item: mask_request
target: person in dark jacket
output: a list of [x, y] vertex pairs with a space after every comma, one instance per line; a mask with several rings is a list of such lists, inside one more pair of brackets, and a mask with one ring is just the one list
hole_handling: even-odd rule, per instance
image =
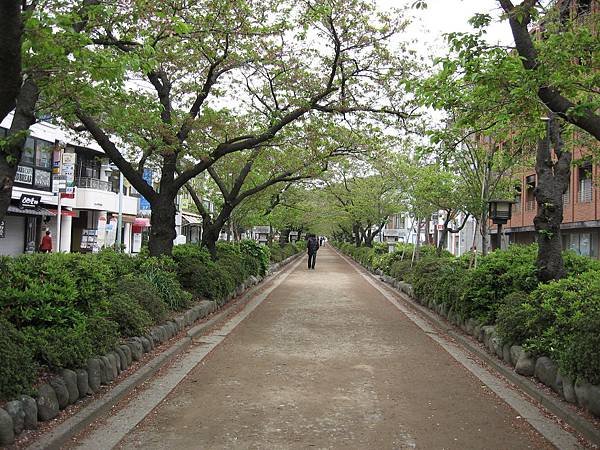
[[315, 269], [315, 265], [317, 252], [319, 248], [319, 243], [315, 235], [309, 235], [307, 243], [308, 263], [308, 269]]

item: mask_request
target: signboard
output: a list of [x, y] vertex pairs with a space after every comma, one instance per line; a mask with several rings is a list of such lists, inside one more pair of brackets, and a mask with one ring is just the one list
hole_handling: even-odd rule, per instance
[[20, 207], [23, 209], [33, 209], [37, 208], [41, 200], [41, 196], [37, 195], [22, 194], [20, 200]]
[[[142, 196], [140, 198], [140, 208], [139, 206], [140, 211], [147, 211], [151, 210], [151, 206], [149, 202]], [[150, 169], [144, 169], [143, 175], [143, 179], [145, 180], [148, 185], [152, 186], [152, 170]]]
[[70, 152], [69, 153], [65, 152], [64, 154], [63, 152], [62, 159], [63, 166], [64, 168], [64, 164], [73, 164], [73, 166], [76, 162], [76, 153]]
[[60, 174], [61, 170], [61, 155], [62, 151], [59, 149], [55, 149], [53, 152], [52, 173], [56, 175]]
[[43, 189], [47, 189], [51, 187], [51, 172], [43, 170], [37, 169], [35, 170], [34, 183], [35, 187], [38, 187]]
[[52, 180], [52, 192], [56, 194], [57, 193], [66, 191], [67, 183], [66, 176], [62, 175], [54, 175], [53, 179]]
[[33, 176], [34, 172], [33, 168], [19, 165], [15, 176], [15, 182], [26, 184], [33, 184]]
[[6, 236], [6, 224], [5, 220], [0, 220], [0, 238], [5, 238]]

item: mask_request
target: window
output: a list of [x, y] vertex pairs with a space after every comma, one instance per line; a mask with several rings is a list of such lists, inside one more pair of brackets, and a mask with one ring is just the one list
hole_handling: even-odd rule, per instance
[[22, 155], [21, 161], [23, 164], [32, 165], [34, 164], [35, 142], [33, 138], [28, 137], [26, 140]]
[[578, 168], [578, 199], [579, 203], [587, 203], [592, 201], [592, 167], [590, 163], [586, 163], [586, 164]]
[[531, 175], [526, 177], [525, 181], [526, 185], [526, 197], [525, 208], [527, 211], [531, 211], [535, 210], [536, 201], [534, 192], [536, 185], [536, 175]]
[[101, 162], [97, 157], [87, 154], [80, 153], [77, 158], [75, 176], [79, 178], [83, 177], [99, 179], [100, 175]]
[[568, 235], [568, 248], [574, 251], [578, 254], [584, 256], [595, 257], [597, 256], [595, 248], [596, 246], [596, 240], [594, 235], [590, 233], [574, 233]]
[[49, 142], [37, 140], [37, 146], [35, 156], [35, 165], [39, 167], [50, 169], [52, 165], [53, 146]]

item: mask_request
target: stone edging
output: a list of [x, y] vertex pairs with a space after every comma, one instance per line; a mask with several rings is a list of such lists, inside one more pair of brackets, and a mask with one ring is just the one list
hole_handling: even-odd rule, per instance
[[[556, 363], [547, 357], [541, 357], [534, 361], [520, 346], [503, 346], [493, 326], [477, 326], [475, 319], [461, 320], [443, 305], [438, 305], [431, 302], [425, 304], [418, 301], [414, 296], [413, 289], [410, 284], [397, 280], [380, 272], [374, 272], [351, 258], [353, 262], [367, 270], [370, 274], [391, 287], [407, 302], [469, 351], [479, 357], [530, 396], [589, 440], [596, 445], [600, 445], [600, 430], [587, 420], [568, 408], [561, 400], [541, 390], [529, 377], [535, 376], [538, 380], [569, 402], [579, 405], [596, 415], [600, 416], [600, 387], [585, 383], [574, 383], [559, 374]], [[457, 332], [457, 327], [483, 344], [489, 353], [485, 352], [477, 345], [462, 334]], [[515, 368], [511, 370], [497, 359], [499, 359]], [[588, 400], [581, 402], [578, 398], [588, 395]], [[440, 316], [445, 317], [447, 321], [442, 320]]]
[[[264, 277], [251, 276], [224, 299], [224, 303], [220, 305], [213, 301], [202, 301], [182, 314], [163, 324], [152, 327], [145, 336], [130, 338], [107, 355], [90, 358], [85, 369], [72, 370], [64, 369], [48, 383], [38, 386], [38, 399], [23, 395], [0, 408], [0, 446], [12, 444], [16, 436], [25, 429], [36, 429], [39, 421], [53, 420], [62, 409], [98, 391], [102, 385], [108, 385], [135, 362], [140, 360], [144, 353], [150, 352], [157, 346], [167, 341], [197, 321], [222, 308], [235, 297], [249, 298], [255, 291], [255, 286], [261, 282], [274, 277], [276, 272], [303, 254], [300, 252], [280, 262], [271, 265]], [[129, 394], [138, 386], [152, 376], [163, 366], [185, 351], [191, 344], [193, 339], [201, 335], [205, 330], [226, 317], [229, 311], [225, 309], [207, 321], [189, 329], [184, 337], [149, 361], [97, 399], [63, 422], [28, 448], [35, 449], [57, 449]]]

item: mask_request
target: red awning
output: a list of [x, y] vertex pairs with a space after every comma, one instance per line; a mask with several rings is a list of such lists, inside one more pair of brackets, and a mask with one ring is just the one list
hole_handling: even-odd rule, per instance
[[150, 219], [148, 218], [144, 218], [136, 217], [133, 223], [134, 226], [143, 227], [149, 227], [150, 225]]

